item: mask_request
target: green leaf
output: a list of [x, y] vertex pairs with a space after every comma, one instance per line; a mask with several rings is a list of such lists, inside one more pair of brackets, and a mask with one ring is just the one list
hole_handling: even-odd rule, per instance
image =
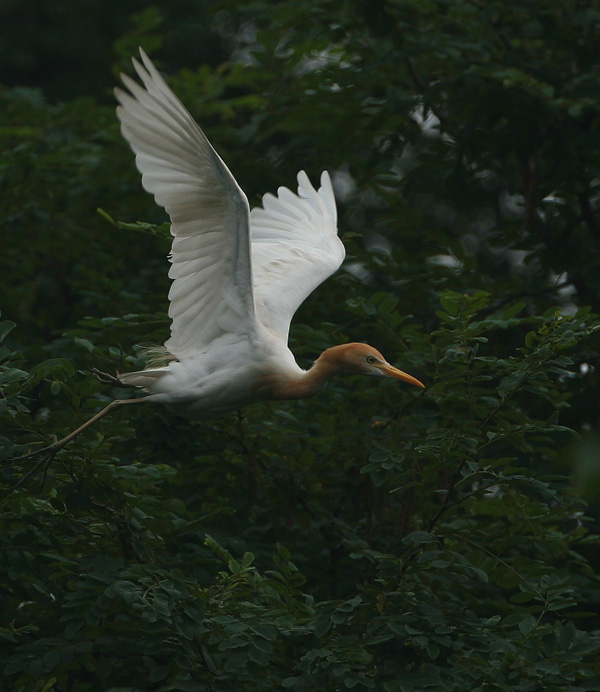
[[414, 531], [409, 534], [402, 539], [402, 543], [417, 543], [424, 544], [431, 543], [435, 541], [435, 537], [431, 534], [427, 532], [421, 531]]
[[9, 320], [5, 320], [0, 322], [0, 343], [5, 340], [8, 335], [17, 325], [13, 322]]
[[440, 296], [440, 302], [445, 311], [452, 317], [456, 317], [461, 307], [463, 297], [453, 292], [448, 291]]
[[28, 372], [15, 368], [9, 368], [5, 370], [0, 372], [0, 384], [7, 384], [18, 381], [24, 379], [28, 377]]
[[73, 342], [80, 346], [81, 346], [89, 352], [94, 352], [95, 348], [94, 344], [89, 340], [84, 338], [79, 337], [75, 337]]
[[526, 615], [518, 624], [519, 629], [524, 636], [529, 635], [532, 631], [536, 624], [536, 618], [530, 615]]
[[525, 343], [528, 348], [534, 348], [538, 337], [537, 338], [537, 334], [535, 331], [532, 331], [528, 332], [525, 338]]

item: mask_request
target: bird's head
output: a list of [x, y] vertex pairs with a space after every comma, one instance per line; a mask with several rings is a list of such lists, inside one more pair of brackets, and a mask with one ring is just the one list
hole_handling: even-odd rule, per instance
[[322, 354], [334, 369], [340, 372], [345, 372], [388, 377], [398, 379], [419, 387], [425, 387], [418, 379], [396, 368], [387, 362], [380, 352], [367, 344], [355, 342], [341, 345], [329, 349]]

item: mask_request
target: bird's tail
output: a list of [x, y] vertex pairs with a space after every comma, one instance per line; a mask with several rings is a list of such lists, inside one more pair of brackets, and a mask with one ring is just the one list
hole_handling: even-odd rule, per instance
[[152, 391], [157, 382], [166, 372], [166, 368], [158, 368], [126, 373], [120, 373], [118, 376], [119, 381], [128, 386], [140, 387], [148, 391]]

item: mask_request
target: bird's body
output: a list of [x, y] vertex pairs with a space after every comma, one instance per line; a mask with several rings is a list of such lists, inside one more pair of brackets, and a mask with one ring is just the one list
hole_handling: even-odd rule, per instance
[[301, 378], [304, 372], [296, 363], [291, 351], [280, 341], [261, 329], [252, 340], [243, 337], [236, 339], [229, 335], [216, 339], [209, 348], [190, 353], [160, 368], [153, 368], [135, 373], [124, 373], [119, 376], [123, 383], [142, 387], [149, 392], [146, 398], [149, 402], [166, 404], [182, 416], [194, 420], [218, 417], [255, 401], [279, 397], [269, 395], [277, 382]]
[[122, 79], [130, 93], [116, 89], [122, 132], [134, 151], [144, 186], [171, 217], [172, 244], [170, 277], [174, 280], [170, 292], [171, 335], [164, 346], [170, 362], [162, 367], [118, 375], [122, 383], [144, 388], [147, 400], [166, 404], [189, 419], [213, 418], [257, 400], [299, 398], [315, 394], [336, 372], [358, 372], [391, 376], [422, 386], [418, 380], [390, 366], [379, 352], [365, 344], [347, 344], [326, 350], [308, 372], [300, 369], [287, 345], [290, 322], [298, 306], [323, 281], [340, 267], [346, 253], [337, 233], [337, 212], [330, 176], [324, 171], [317, 191], [302, 170], [298, 175], [298, 193], [280, 187], [277, 196], [264, 195], [263, 206], [250, 211], [246, 196], [198, 126], [162, 78], [147, 56], [140, 50], [143, 65], [132, 61], [143, 86], [124, 75]]
[[[305, 398], [314, 395], [322, 389], [329, 378], [339, 373], [385, 374], [419, 385], [418, 381], [387, 364], [380, 353], [366, 344], [358, 343], [345, 344], [325, 350], [309, 370], [304, 370], [298, 366], [289, 348], [276, 340], [268, 337], [264, 340], [256, 339], [254, 343], [246, 342], [241, 349], [239, 344], [217, 344], [205, 353], [192, 354], [181, 361], [175, 361], [163, 367], [138, 372], [121, 374], [119, 378], [123, 383], [141, 387], [150, 393], [145, 397], [145, 401], [166, 404], [175, 412], [190, 420], [213, 419], [254, 402], [265, 400], [281, 400]], [[363, 366], [360, 360], [376, 356], [380, 365], [388, 365], [388, 373], [375, 369], [367, 363]]]

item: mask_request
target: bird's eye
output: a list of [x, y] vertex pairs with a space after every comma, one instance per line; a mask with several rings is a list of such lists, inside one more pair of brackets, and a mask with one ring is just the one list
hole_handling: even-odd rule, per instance
[[370, 364], [372, 364], [376, 362], [376, 358], [374, 356], [370, 355], [368, 356], [366, 356], [366, 362]]

